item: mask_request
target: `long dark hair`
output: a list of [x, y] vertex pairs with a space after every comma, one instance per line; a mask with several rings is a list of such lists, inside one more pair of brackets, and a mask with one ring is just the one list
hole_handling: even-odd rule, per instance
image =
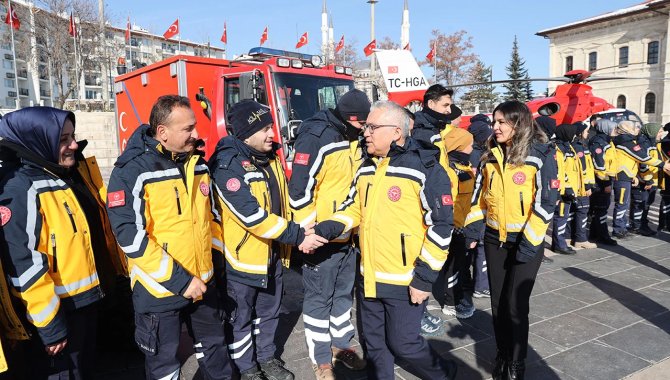
[[[506, 152], [506, 161], [516, 166], [524, 165], [525, 161], [529, 154], [532, 143], [546, 143], [548, 140], [546, 135], [534, 122], [531, 111], [525, 104], [516, 100], [510, 100], [499, 104], [493, 111], [494, 118], [496, 112], [500, 112], [506, 121], [513, 125], [514, 132], [512, 136], [512, 143]], [[492, 149], [499, 145], [496, 140], [494, 133], [488, 140], [487, 144], [488, 148], [483, 154], [482, 161], [488, 161], [492, 156]]]

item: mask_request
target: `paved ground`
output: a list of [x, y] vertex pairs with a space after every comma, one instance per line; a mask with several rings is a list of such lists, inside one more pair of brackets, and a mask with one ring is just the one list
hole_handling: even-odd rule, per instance
[[[653, 238], [639, 237], [624, 241], [617, 248], [585, 250], [574, 256], [553, 256], [555, 263], [542, 265], [531, 299], [530, 347], [527, 363], [527, 379], [572, 379], [605, 380], [629, 377], [633, 379], [653, 379], [670, 378], [670, 338], [670, 234], [663, 233]], [[475, 300], [477, 311], [472, 318], [464, 320], [453, 318], [445, 320], [443, 335], [428, 338], [432, 345], [443, 356], [457, 362], [459, 368], [458, 379], [489, 379], [496, 348], [492, 332], [489, 299]], [[296, 375], [296, 379], [314, 379], [304, 341], [304, 332], [301, 316], [302, 285], [299, 273], [292, 269], [286, 273], [286, 293], [277, 340], [282, 358]], [[142, 379], [141, 358], [132, 353], [122, 355], [107, 355], [100, 367], [100, 379]], [[185, 361], [182, 372], [184, 379], [202, 379], [194, 359], [185, 343], [182, 355]], [[338, 379], [366, 379], [365, 374], [337, 368]], [[417, 379], [407, 371], [408, 366], [401, 364], [396, 371], [398, 379]], [[429, 307], [440, 316], [440, 305], [432, 299]], [[650, 218], [656, 221], [658, 208], [654, 207]]]

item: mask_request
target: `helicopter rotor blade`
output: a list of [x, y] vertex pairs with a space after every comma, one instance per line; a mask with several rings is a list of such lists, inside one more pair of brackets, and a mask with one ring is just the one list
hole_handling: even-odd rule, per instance
[[612, 80], [619, 80], [640, 79], [645, 79], [652, 80], [657, 78], [641, 77], [633, 77], [625, 76], [627, 77], [619, 76], [594, 76], [596, 77], [591, 76], [593, 77], [589, 77], [584, 81], [589, 82], [595, 81]]
[[571, 79], [564, 77], [553, 77], [551, 78], [538, 78], [516, 79], [498, 80], [494, 81], [482, 82], [467, 83], [451, 85], [446, 86], [449, 88], [456, 87], [465, 87], [485, 85], [490, 85], [508, 83], [522, 82], [537, 81], [559, 81], [569, 83]]

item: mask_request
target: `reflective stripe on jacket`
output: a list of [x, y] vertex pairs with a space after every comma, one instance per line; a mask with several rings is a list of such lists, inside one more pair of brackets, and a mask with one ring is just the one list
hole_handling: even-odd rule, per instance
[[609, 186], [612, 178], [616, 176], [616, 153], [611, 141], [610, 137], [602, 133], [598, 133], [589, 140], [589, 149], [593, 162], [595, 178], [599, 181], [605, 183], [605, 186]]
[[616, 154], [616, 176], [617, 180], [628, 181], [632, 181], [632, 178], [638, 174], [638, 165], [643, 164], [650, 166], [662, 167], [663, 162], [656, 158], [651, 156], [646, 148], [638, 144], [634, 136], [628, 135], [619, 135], [614, 138], [614, 142]]

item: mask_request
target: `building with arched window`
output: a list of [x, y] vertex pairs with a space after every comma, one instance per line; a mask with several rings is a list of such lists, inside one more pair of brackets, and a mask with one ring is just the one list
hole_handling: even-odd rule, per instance
[[[595, 95], [603, 98], [618, 108], [627, 108], [637, 113], [644, 122], [670, 123], [670, 41], [668, 33], [670, 29], [670, 0], [648, 0], [636, 5], [541, 31], [536, 34], [549, 39], [549, 76], [561, 76], [570, 69], [595, 71], [593, 75], [602, 76], [629, 77], [634, 79], [619, 80], [595, 81], [590, 83]], [[548, 83], [550, 93], [560, 83]]]

